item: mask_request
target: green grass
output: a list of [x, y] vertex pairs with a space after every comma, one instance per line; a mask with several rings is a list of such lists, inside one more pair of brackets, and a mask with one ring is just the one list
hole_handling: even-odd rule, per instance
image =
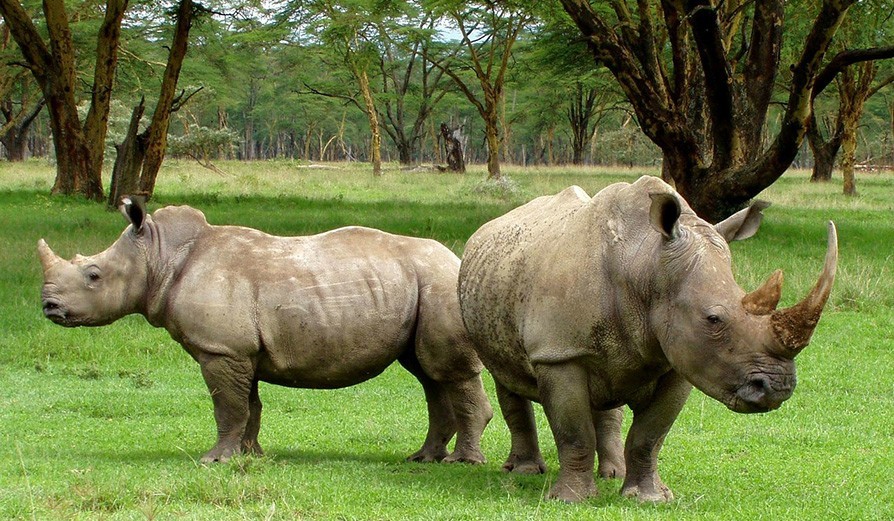
[[[261, 439], [268, 456], [211, 466], [197, 465], [197, 459], [215, 441], [211, 404], [197, 366], [163, 330], [153, 329], [140, 317], [129, 317], [104, 328], [61, 329], [42, 318], [39, 303], [41, 276], [34, 245], [42, 236], [63, 256], [95, 253], [113, 242], [125, 225], [122, 216], [81, 200], [47, 196], [54, 172], [49, 165], [34, 161], [23, 165], [0, 164], [0, 487], [0, 519], [889, 519], [894, 509], [890, 472], [894, 465], [894, 375], [892, 371], [894, 284], [891, 267], [894, 239], [894, 175], [861, 176], [859, 198], [845, 199], [838, 185], [810, 185], [801, 171], [788, 174], [761, 197], [774, 202], [757, 237], [732, 246], [740, 285], [751, 290], [777, 267], [786, 271], [785, 305], [794, 302], [816, 280], [825, 246], [825, 220], [834, 219], [839, 227], [841, 258], [833, 298], [809, 348], [798, 358], [799, 384], [794, 396], [778, 411], [764, 415], [737, 415], [696, 391], [668, 436], [658, 467], [678, 499], [668, 505], [644, 505], [618, 497], [619, 481], [600, 482], [601, 496], [576, 506], [542, 500], [558, 468], [554, 442], [538, 409], [542, 444], [550, 472], [542, 476], [512, 476], [499, 472], [509, 444], [508, 430], [499, 416], [486, 429], [482, 445], [489, 462], [482, 466], [407, 464], [402, 459], [420, 446], [427, 422], [422, 391], [413, 378], [396, 366], [361, 386], [332, 391], [295, 390], [262, 384], [265, 407]], [[516, 188], [507, 194], [481, 185], [482, 169], [464, 176], [402, 172], [393, 167], [377, 180], [363, 167], [312, 168], [296, 163], [222, 163], [223, 177], [187, 163], [167, 162], [152, 206], [186, 203], [203, 209], [212, 223], [248, 225], [286, 236], [311, 233], [346, 224], [364, 224], [400, 233], [436, 237], [460, 254], [469, 235], [482, 223], [535, 196], [577, 183], [591, 193], [614, 181], [635, 179], [641, 172], [566, 168], [508, 170]], [[485, 377], [493, 405], [497, 406], [489, 378]]]

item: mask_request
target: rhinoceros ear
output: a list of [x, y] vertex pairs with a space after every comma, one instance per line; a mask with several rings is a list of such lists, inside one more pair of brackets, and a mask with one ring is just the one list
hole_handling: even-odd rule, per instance
[[119, 205], [119, 209], [132, 225], [134, 233], [139, 234], [142, 232], [142, 228], [145, 221], [146, 211], [144, 205], [144, 200], [142, 197], [125, 195], [121, 197], [121, 202]]
[[681, 213], [680, 203], [676, 197], [670, 193], [654, 193], [649, 195], [652, 200], [650, 211], [650, 222], [653, 228], [665, 237], [669, 239], [677, 236], [677, 223]]
[[752, 237], [759, 229], [763, 216], [762, 211], [771, 205], [768, 201], [757, 200], [751, 206], [736, 213], [726, 219], [714, 225], [715, 229], [729, 242], [746, 239]]

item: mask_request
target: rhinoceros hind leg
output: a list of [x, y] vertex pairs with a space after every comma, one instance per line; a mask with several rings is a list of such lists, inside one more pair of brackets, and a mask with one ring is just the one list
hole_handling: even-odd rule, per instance
[[594, 411], [594, 425], [596, 432], [596, 448], [598, 459], [597, 473], [601, 478], [610, 479], [614, 478], [623, 479], [626, 473], [626, 467], [621, 432], [623, 416], [623, 409], [620, 407], [605, 411]]
[[250, 418], [249, 397], [254, 379], [254, 371], [250, 361], [220, 356], [213, 356], [200, 360], [200, 364], [203, 376], [212, 398], [218, 433], [218, 440], [215, 446], [200, 459], [201, 463], [225, 462], [234, 455], [241, 453], [242, 441]]
[[260, 428], [262, 405], [258, 392], [258, 382], [256, 378], [252, 384], [251, 390], [249, 396], [249, 416], [245, 431], [242, 438], [241, 449], [244, 454], [250, 454], [258, 456], [263, 455], [263, 451], [258, 441], [258, 436]]
[[422, 447], [407, 458], [407, 461], [427, 463], [432, 462], [439, 462], [448, 456], [447, 445], [456, 432], [456, 419], [450, 399], [446, 390], [443, 386], [425, 374], [414, 353], [410, 352], [399, 358], [399, 362], [421, 383], [426, 397], [429, 423], [427, 435]]
[[496, 381], [496, 392], [501, 412], [510, 431], [511, 439], [510, 453], [502, 467], [503, 471], [525, 474], [540, 474], [546, 472], [546, 466], [540, 451], [537, 435], [536, 424], [531, 401], [512, 392]]
[[459, 462], [477, 464], [484, 464], [487, 460], [480, 449], [480, 439], [485, 428], [493, 416], [493, 410], [484, 391], [480, 375], [458, 382], [449, 382], [442, 384], [447, 388], [452, 404], [458, 428], [454, 450], [443, 462]]

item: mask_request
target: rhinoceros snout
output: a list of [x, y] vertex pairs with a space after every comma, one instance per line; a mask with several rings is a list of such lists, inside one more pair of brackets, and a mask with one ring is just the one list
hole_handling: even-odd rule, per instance
[[44, 316], [54, 322], [61, 322], [65, 320], [66, 314], [61, 302], [55, 299], [49, 298], [44, 298], [42, 305]]
[[736, 391], [736, 400], [733, 408], [736, 412], [749, 413], [767, 412], [779, 408], [783, 402], [791, 396], [795, 385], [794, 376], [772, 376], [765, 374], [757, 374], [749, 377], [747, 381]]

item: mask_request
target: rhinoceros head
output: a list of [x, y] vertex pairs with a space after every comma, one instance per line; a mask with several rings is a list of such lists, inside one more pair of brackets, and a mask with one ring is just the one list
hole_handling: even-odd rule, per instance
[[120, 208], [131, 223], [114, 244], [101, 253], [90, 256], [77, 255], [69, 262], [56, 255], [42, 238], [38, 243], [38, 253], [43, 268], [44, 280], [42, 291], [42, 302], [44, 315], [55, 323], [68, 327], [105, 325], [127, 315], [138, 311], [147, 290], [147, 277], [148, 269], [146, 259], [147, 250], [144, 227], [147, 217], [141, 204], [130, 198], [124, 198]]
[[776, 309], [781, 295], [783, 278], [781, 270], [773, 273], [764, 284], [750, 294], [743, 291], [733, 279], [728, 241], [748, 238], [756, 232], [760, 222], [762, 205], [752, 206], [713, 226], [688, 211], [681, 217], [681, 204], [674, 194], [657, 194], [652, 196], [650, 219], [653, 228], [662, 235], [663, 295], [660, 299], [659, 340], [663, 351], [673, 367], [698, 388], [736, 412], [762, 412], [775, 409], [791, 396], [796, 384], [794, 358], [808, 343], [831, 291], [837, 264], [837, 235], [834, 223], [828, 222], [828, 241], [824, 267], [817, 283], [800, 303], [785, 309]]

